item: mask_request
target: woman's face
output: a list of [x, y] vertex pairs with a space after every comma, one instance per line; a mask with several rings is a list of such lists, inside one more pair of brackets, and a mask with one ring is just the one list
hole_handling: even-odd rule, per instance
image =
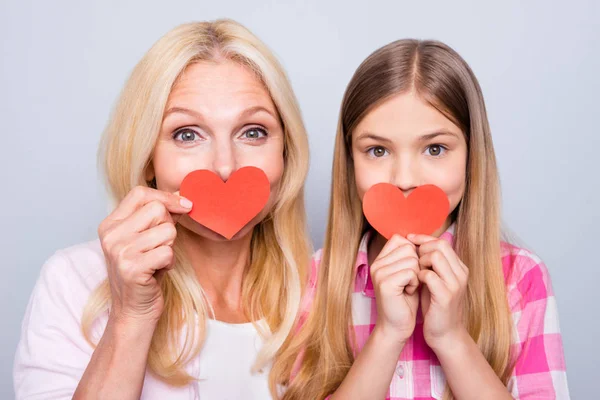
[[[226, 181], [233, 172], [242, 167], [249, 166], [258, 167], [264, 171], [271, 185], [271, 195], [265, 208], [232, 239], [244, 237], [268, 214], [277, 196], [279, 185], [284, 169], [284, 133], [277, 110], [268, 92], [260, 80], [246, 67], [230, 61], [218, 62], [201, 62], [190, 65], [176, 83], [168, 99], [160, 133], [151, 165], [146, 174], [147, 181], [155, 177], [157, 189], [169, 192], [177, 192], [185, 176], [193, 170], [204, 169], [212, 171]], [[224, 237], [197, 223], [186, 215], [178, 222], [191, 232], [211, 240], [226, 240]]]
[[[450, 213], [456, 208], [464, 194], [466, 178], [467, 146], [463, 132], [449, 118], [411, 92], [393, 97], [370, 111], [358, 125], [352, 134], [352, 152], [355, 168], [355, 180], [361, 200], [368, 189], [375, 184], [385, 182], [397, 186], [406, 197], [416, 188], [425, 184], [433, 184], [441, 188], [447, 195], [450, 205]], [[441, 234], [451, 222], [447, 219], [445, 224], [435, 235]]]

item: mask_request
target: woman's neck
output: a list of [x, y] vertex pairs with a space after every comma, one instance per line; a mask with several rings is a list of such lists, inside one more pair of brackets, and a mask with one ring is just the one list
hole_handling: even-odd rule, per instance
[[241, 294], [243, 277], [250, 259], [250, 248], [252, 232], [240, 239], [220, 242], [205, 239], [190, 232], [184, 232], [182, 244], [188, 258], [195, 272], [196, 276], [215, 312], [216, 319], [227, 322], [239, 323], [248, 321], [242, 310]]

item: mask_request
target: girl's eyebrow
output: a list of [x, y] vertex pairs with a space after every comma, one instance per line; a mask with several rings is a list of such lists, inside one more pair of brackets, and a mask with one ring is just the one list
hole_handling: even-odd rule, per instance
[[364, 132], [357, 136], [356, 141], [364, 140], [366, 139], [370, 139], [387, 143], [393, 142], [389, 139], [369, 132]]
[[448, 130], [446, 130], [442, 129], [428, 134], [421, 135], [418, 139], [418, 141], [423, 142], [425, 142], [433, 139], [439, 136], [449, 136], [453, 137], [457, 139], [459, 138], [457, 134]]

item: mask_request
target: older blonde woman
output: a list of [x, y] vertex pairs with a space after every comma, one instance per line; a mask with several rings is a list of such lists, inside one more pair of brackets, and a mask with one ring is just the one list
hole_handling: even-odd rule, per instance
[[[28, 306], [15, 362], [14, 377], [17, 398], [134, 399], [242, 398], [257, 399], [273, 397], [283, 377], [268, 376], [277, 353], [294, 324], [311, 252], [305, 228], [303, 186], [308, 167], [307, 137], [291, 86], [279, 63], [262, 42], [240, 24], [229, 20], [184, 24], [162, 37], [136, 66], [121, 95], [104, 135], [101, 154], [108, 184], [117, 206], [99, 227], [99, 239], [56, 252], [44, 265]], [[192, 170], [209, 169], [225, 180], [235, 171], [248, 165], [264, 170], [270, 185], [270, 197], [264, 209], [229, 241], [187, 216], [193, 204], [178, 193], [183, 178]]]

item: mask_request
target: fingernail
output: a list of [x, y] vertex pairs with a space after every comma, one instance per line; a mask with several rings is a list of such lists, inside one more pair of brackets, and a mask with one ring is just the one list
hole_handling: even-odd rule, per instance
[[180, 199], [180, 204], [185, 208], [192, 208], [193, 204], [189, 199], [182, 197]]

